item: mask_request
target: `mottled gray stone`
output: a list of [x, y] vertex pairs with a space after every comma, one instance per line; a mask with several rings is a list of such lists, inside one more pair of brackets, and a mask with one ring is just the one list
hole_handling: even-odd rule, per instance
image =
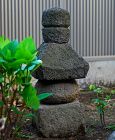
[[69, 27], [70, 25], [70, 15], [68, 11], [60, 8], [52, 8], [47, 10], [46, 9], [43, 13], [42, 18], [42, 25], [45, 27]]
[[70, 47], [70, 45], [65, 43], [65, 44], [47, 43], [42, 43], [38, 50], [39, 52], [39, 57], [43, 62], [43, 63], [42, 67], [34, 71], [33, 76], [38, 79], [43, 80], [59, 80], [72, 79], [76, 79], [85, 78], [89, 69], [89, 64], [80, 56]]
[[85, 115], [84, 113], [85, 109], [84, 105], [80, 103], [77, 101], [74, 102], [66, 104], [56, 105], [41, 105], [38, 111], [35, 112], [35, 116], [37, 116], [33, 119], [33, 123], [35, 126], [35, 123], [38, 130], [43, 136], [48, 138], [49, 137], [67, 137], [77, 135], [78, 132], [80, 127], [83, 126], [85, 126]]
[[70, 30], [68, 28], [60, 27], [50, 27], [48, 28], [43, 28], [42, 31], [44, 42], [49, 43], [67, 43], [69, 40], [70, 34]]
[[115, 140], [115, 131], [113, 131], [112, 134], [111, 133], [108, 139], [109, 140]]
[[42, 81], [38, 81], [36, 85], [38, 93], [38, 94], [45, 93], [52, 93], [52, 96], [49, 97], [43, 100], [42, 103], [47, 104], [62, 104], [71, 102], [75, 100], [78, 96], [79, 92], [79, 88], [75, 80], [70, 80], [66, 81], [48, 81], [50, 82], [46, 81], [44, 82]]

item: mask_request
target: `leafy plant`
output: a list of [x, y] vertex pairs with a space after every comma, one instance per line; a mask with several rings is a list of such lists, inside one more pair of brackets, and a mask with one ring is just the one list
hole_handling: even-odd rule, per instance
[[106, 123], [105, 125], [105, 110], [106, 108], [109, 104], [109, 100], [110, 100], [112, 95], [115, 94], [115, 90], [111, 90], [108, 95], [104, 96], [104, 92], [105, 92], [103, 87], [96, 87], [96, 85], [90, 85], [89, 88], [90, 90], [96, 93], [96, 99], [92, 99], [93, 102], [96, 106], [98, 112], [100, 116], [100, 120], [103, 128], [104, 126], [105, 128]]
[[111, 124], [107, 126], [105, 127], [110, 130], [115, 131], [115, 124]]
[[20, 129], [21, 125], [22, 127], [21, 120], [24, 118], [29, 117], [33, 117], [33, 116], [30, 112], [30, 114], [25, 113], [28, 112], [25, 110], [31, 109], [36, 110], [39, 108], [40, 104], [40, 100], [52, 95], [48, 93], [41, 95], [38, 96], [37, 93], [36, 89], [32, 86], [31, 81], [31, 77], [32, 79], [31, 73], [42, 64], [42, 61], [37, 59], [36, 55], [37, 55], [36, 47], [34, 42], [32, 38], [30, 36], [19, 43], [17, 40], [11, 41], [9, 39], [2, 37], [0, 37], [0, 129], [0, 135], [1, 139], [7, 139], [14, 136]]

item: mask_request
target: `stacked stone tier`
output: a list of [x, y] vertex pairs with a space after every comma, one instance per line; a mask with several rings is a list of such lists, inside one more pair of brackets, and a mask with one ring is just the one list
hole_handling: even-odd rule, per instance
[[59, 8], [53, 8], [46, 10], [43, 12], [42, 19], [42, 25], [45, 27], [69, 27], [70, 25], [70, 16], [69, 12], [63, 9]]
[[85, 78], [85, 77], [87, 74], [89, 67], [88, 63], [72, 49], [71, 45], [67, 43], [63, 44], [51, 43], [43, 43], [38, 49], [39, 54], [39, 58], [43, 61], [43, 64], [41, 68], [36, 70], [33, 74], [34, 77], [40, 80], [61, 80], [76, 79]]
[[67, 80], [69, 81], [65, 80], [67, 81], [38, 81], [38, 83], [36, 85], [38, 92], [38, 94], [45, 93], [52, 93], [52, 96], [49, 97], [43, 100], [41, 103], [45, 104], [54, 105], [59, 104], [63, 104], [72, 102], [78, 98], [79, 93], [79, 89], [76, 81], [74, 80]]
[[49, 43], [58, 43], [62, 44], [63, 43], [67, 43], [69, 41], [70, 35], [70, 30], [68, 28], [60, 27], [50, 27], [46, 28], [46, 27], [42, 29], [43, 38], [44, 42]]

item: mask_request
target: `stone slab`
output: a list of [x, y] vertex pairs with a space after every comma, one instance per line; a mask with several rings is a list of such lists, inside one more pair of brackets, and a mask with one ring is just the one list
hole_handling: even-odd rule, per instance
[[35, 127], [35, 124], [38, 130], [42, 135], [44, 137], [48, 137], [46, 138], [53, 137], [57, 137], [57, 138], [73, 136], [77, 135], [81, 127], [82, 127], [82, 130], [80, 131], [84, 131], [85, 123], [85, 116], [84, 112], [85, 108], [83, 104], [79, 103], [79, 101], [76, 101], [71, 103], [60, 105], [41, 105], [41, 106], [38, 111], [35, 112], [35, 116], [37, 116], [33, 119], [33, 123]]
[[70, 25], [70, 15], [68, 11], [60, 8], [52, 8], [47, 10], [46, 9], [43, 13], [42, 18], [42, 25], [45, 27], [69, 27]]
[[42, 67], [34, 71], [33, 75], [36, 79], [43, 80], [61, 80], [72, 79], [76, 79], [85, 78], [89, 69], [89, 64], [80, 56], [73, 50], [69, 44], [65, 43], [66, 44], [47, 43], [43, 43], [38, 49], [39, 54], [39, 58], [43, 61], [43, 63]]
[[46, 81], [44, 82], [42, 81], [38, 81], [36, 85], [38, 93], [38, 94], [45, 93], [52, 93], [52, 96], [49, 97], [43, 100], [41, 103], [46, 104], [51, 104], [49, 105], [53, 104], [51, 105], [56, 104], [62, 104], [71, 102], [75, 100], [76, 100], [77, 96], [78, 98], [79, 93], [79, 89], [78, 85], [75, 80], [70, 80], [66, 81], [48, 81], [50, 82]]
[[70, 30], [68, 28], [60, 27], [49, 27], [47, 28], [43, 28], [42, 31], [44, 42], [49, 43], [67, 43], [69, 41], [70, 35]]

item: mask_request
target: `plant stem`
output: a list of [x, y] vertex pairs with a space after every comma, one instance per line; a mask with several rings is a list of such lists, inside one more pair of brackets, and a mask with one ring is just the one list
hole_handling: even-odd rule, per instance
[[[3, 100], [3, 86], [4, 85], [0, 84], [1, 89], [1, 93], [0, 93], [2, 96], [2, 102]], [[0, 108], [0, 118], [2, 118], [3, 106]]]
[[14, 92], [13, 97], [11, 99], [10, 105], [7, 116], [8, 116], [8, 117], [10, 121], [11, 124], [11, 118], [10, 120], [11, 115], [10, 117], [11, 112], [11, 108], [13, 105], [13, 103], [15, 99], [17, 91], [17, 88]]
[[103, 121], [103, 126], [105, 127], [106, 126], [105, 121], [105, 115], [103, 110], [103, 116], [102, 114], [103, 119], [102, 117]]
[[100, 119], [102, 127], [103, 127], [103, 123], [102, 114], [100, 112]]
[[[20, 123], [19, 126], [21, 128], [23, 124], [21, 122], [22, 118], [24, 114], [24, 112], [23, 111], [21, 115], [20, 116], [20, 118], [18, 114], [17, 118], [15, 122], [15, 125], [17, 125], [18, 121]], [[13, 132], [13, 137], [12, 137], [13, 139], [19, 130], [18, 129]], [[25, 105], [24, 101], [23, 103], [20, 110], [21, 111], [24, 109]], [[21, 125], [20, 126], [20, 124], [21, 124]]]

